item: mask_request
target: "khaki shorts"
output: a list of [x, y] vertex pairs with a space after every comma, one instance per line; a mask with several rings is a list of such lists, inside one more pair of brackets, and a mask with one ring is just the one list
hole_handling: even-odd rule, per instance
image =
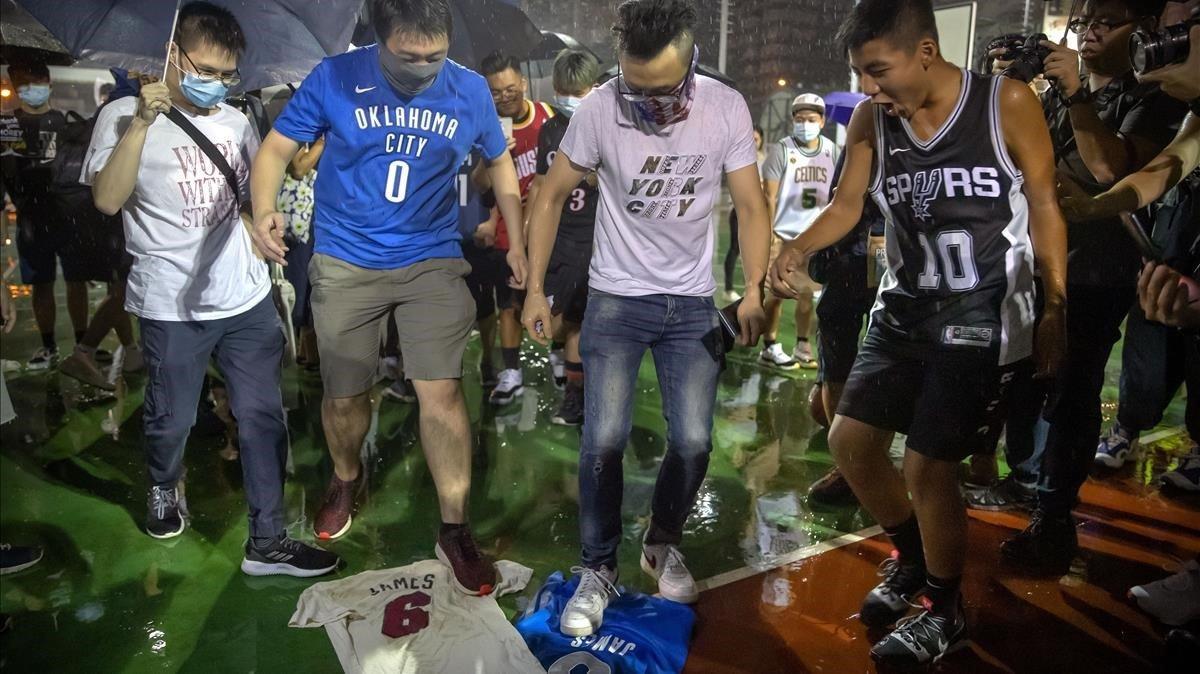
[[365, 392], [374, 384], [388, 312], [395, 314], [406, 377], [413, 380], [426, 381], [461, 378], [463, 355], [475, 318], [475, 304], [464, 280], [471, 267], [465, 260], [453, 258], [427, 260], [395, 270], [377, 270], [365, 269], [323, 254], [316, 254], [309, 263], [314, 323], [321, 355], [321, 371], [326, 395], [336, 398], [354, 397]]
[[[822, 286], [810, 277], [807, 265], [801, 265], [801, 269], [797, 270], [792, 281], [801, 283], [798, 287], [794, 282], [793, 285], [797, 290], [803, 290], [807, 289], [810, 292], [816, 292], [821, 290]], [[775, 264], [782, 251], [785, 240], [773, 233], [768, 266], [768, 275]]]

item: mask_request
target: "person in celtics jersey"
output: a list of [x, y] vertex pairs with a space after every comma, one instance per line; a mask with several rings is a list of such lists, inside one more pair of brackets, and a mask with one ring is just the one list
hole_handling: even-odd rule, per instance
[[[828, 202], [834, 186], [834, 176], [839, 150], [833, 141], [821, 135], [825, 120], [825, 104], [821, 97], [812, 93], [803, 93], [792, 102], [793, 133], [774, 145], [763, 168], [764, 189], [774, 220], [771, 261], [776, 259], [784, 242], [794, 239], [805, 231]], [[764, 304], [768, 319], [760, 361], [775, 368], [789, 370], [801, 367], [814, 370], [817, 366], [809, 340], [814, 316], [814, 292], [820, 288], [802, 269], [803, 286], [797, 299], [795, 312], [797, 343], [792, 354], [788, 354], [777, 340], [784, 300], [772, 295]]]

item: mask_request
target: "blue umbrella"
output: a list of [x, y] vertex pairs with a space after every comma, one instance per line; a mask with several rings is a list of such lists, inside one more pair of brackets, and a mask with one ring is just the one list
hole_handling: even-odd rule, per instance
[[833, 92], [824, 96], [827, 118], [832, 120], [839, 124], [848, 125], [854, 109], [866, 96], [860, 93], [850, 92]]
[[[271, 85], [302, 80], [323, 57], [344, 52], [348, 47], [362, 0], [211, 0], [235, 13], [247, 39], [248, 47], [239, 64], [243, 79], [239, 89], [252, 90]], [[16, 0], [19, 4], [35, 18], [80, 61], [96, 65], [148, 72], [162, 72], [178, 0]]]

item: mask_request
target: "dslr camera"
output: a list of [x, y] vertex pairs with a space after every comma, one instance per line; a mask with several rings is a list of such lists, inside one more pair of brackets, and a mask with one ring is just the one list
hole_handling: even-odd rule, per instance
[[990, 41], [987, 46], [988, 52], [1003, 48], [1004, 52], [997, 60], [1011, 61], [1010, 65], [1003, 71], [1002, 75], [1028, 83], [1044, 72], [1044, 60], [1052, 51], [1039, 43], [1048, 39], [1046, 35], [1041, 33], [1029, 36], [1014, 33], [1000, 36]]
[[1190, 31], [1195, 26], [1200, 25], [1200, 8], [1197, 8], [1189, 19], [1154, 32], [1139, 30], [1130, 37], [1130, 51], [1131, 61], [1135, 72], [1140, 76], [1168, 65], [1183, 62], [1188, 58], [1190, 51]]

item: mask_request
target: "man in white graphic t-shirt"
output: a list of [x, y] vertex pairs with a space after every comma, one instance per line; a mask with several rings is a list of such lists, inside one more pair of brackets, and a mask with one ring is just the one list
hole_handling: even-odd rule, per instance
[[[255, 256], [238, 210], [249, 211], [249, 167], [259, 141], [244, 115], [221, 101], [239, 78], [237, 61], [246, 44], [241, 28], [230, 11], [199, 0], [182, 6], [171, 45], [166, 81], [143, 85], [139, 96], [120, 99], [104, 107], [97, 118], [81, 180], [92, 185], [96, 208], [110, 215], [122, 211], [128, 251], [134, 259], [127, 286], [126, 310], [139, 317], [147, 375], [144, 418], [150, 486], [145, 531], [159, 540], [181, 535], [187, 525], [179, 487], [185, 447], [195, 416], [208, 364], [213, 356], [228, 385], [233, 413], [238, 421], [245, 490], [249, 508], [249, 536], [241, 569], [249, 575], [283, 574], [308, 578], [334, 570], [339, 557], [286, 536], [283, 501], [287, 434], [279, 383], [284, 337], [271, 295], [266, 264]], [[180, 124], [192, 126], [217, 149], [235, 175], [238, 194], [214, 162]]]
[[656, 485], [650, 524], [643, 540], [641, 567], [655, 579], [663, 597], [683, 602], [696, 601], [697, 587], [679, 552], [684, 525], [708, 466], [717, 378], [724, 361], [722, 330], [713, 300], [713, 214], [725, 176], [740, 218], [747, 293], [738, 311], [742, 344], [756, 344], [764, 320], [761, 291], [768, 251], [769, 220], [759, 180], [752, 122], [744, 99], [735, 91], [696, 72], [699, 54], [694, 42], [695, 8], [685, 0], [628, 0], [617, 9], [618, 76], [590, 93], [580, 104], [537, 196], [530, 221], [531, 281], [523, 319], [533, 337], [545, 344], [552, 320], [543, 285], [564, 202], [589, 170], [597, 172], [601, 192], [589, 273], [591, 294], [582, 330], [581, 351], [585, 373], [585, 409], [580, 464], [581, 583], [561, 616], [563, 633], [583, 637], [598, 628], [617, 577], [617, 547], [621, 537], [622, 457], [632, 425], [632, 404], [638, 371], [647, 348], [653, 353], [668, 424], [667, 450]]

